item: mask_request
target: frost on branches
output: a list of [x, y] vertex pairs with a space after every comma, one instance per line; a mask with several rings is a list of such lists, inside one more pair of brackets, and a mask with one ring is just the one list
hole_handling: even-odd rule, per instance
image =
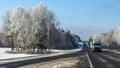
[[5, 16], [4, 14], [3, 21], [4, 25], [2, 35], [3, 33], [3, 37], [2, 42], [3, 44], [11, 46], [12, 50], [21, 51], [21, 52], [25, 50], [26, 51], [39, 52], [46, 49], [56, 48], [61, 49], [72, 49], [78, 47], [75, 45], [77, 45], [74, 34], [73, 36], [70, 32], [65, 32], [63, 29], [59, 28], [56, 26], [57, 22], [56, 18], [53, 12], [49, 9], [43, 4], [41, 4], [39, 5], [34, 7], [28, 10], [27, 10], [22, 7], [17, 7], [12, 10], [7, 12]]

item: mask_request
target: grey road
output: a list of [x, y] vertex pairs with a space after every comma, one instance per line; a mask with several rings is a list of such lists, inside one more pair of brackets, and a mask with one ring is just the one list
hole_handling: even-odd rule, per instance
[[100, 53], [96, 52], [94, 53], [88, 52], [88, 54], [92, 63], [93, 67], [94, 68], [120, 68], [120, 54], [117, 54], [109, 52], [104, 51]]
[[118, 54], [111, 52], [106, 51], [98, 52], [89, 52], [87, 51], [88, 49], [87, 45], [83, 45], [83, 48], [85, 52], [87, 52], [89, 58], [87, 59], [91, 61], [89, 63], [91, 67], [92, 68], [120, 68], [120, 54]]
[[[54, 60], [61, 58], [65, 58], [74, 57], [85, 55], [86, 54], [82, 51], [77, 52], [68, 54], [61, 55], [48, 57], [41, 58], [31, 59], [19, 61], [11, 62], [6, 63], [2, 64], [0, 64], [0, 68], [18, 68], [18, 67], [32, 64], [43, 62]], [[88, 66], [84, 67], [86, 68], [87, 67], [88, 68]], [[86, 60], [85, 62], [87, 62]], [[77, 66], [76, 68], [78, 68]]]
[[[14, 62], [10, 62], [5, 64], [0, 64], [0, 68], [2, 67], [5, 68], [17, 68], [21, 66], [27, 65], [40, 62], [44, 62], [52, 60], [55, 60], [60, 58], [71, 57], [75, 57], [79, 56], [86, 55], [86, 60], [84, 60], [84, 63], [80, 65], [79, 63], [73, 68], [120, 68], [120, 54], [118, 54], [110, 52], [105, 51], [99, 52], [93, 52], [93, 53], [88, 51], [88, 49], [87, 45], [84, 45], [83, 47], [83, 51], [81, 51], [74, 53], [62, 55], [50, 57], [40, 58], [27, 60]], [[84, 66], [80, 66], [84, 64], [85, 64]]]

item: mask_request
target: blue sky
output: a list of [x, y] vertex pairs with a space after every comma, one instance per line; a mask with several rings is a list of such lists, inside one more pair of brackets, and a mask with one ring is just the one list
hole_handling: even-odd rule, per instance
[[60, 26], [61, 26], [66, 30], [70, 29], [71, 32], [78, 35], [84, 40], [88, 39], [91, 35], [106, 32], [111, 30], [115, 30], [117, 26], [120, 22], [120, 0], [1, 0], [0, 3], [0, 24], [2, 24], [2, 17], [5, 13], [6, 11], [11, 10], [15, 7], [17, 6], [21, 6], [27, 9], [28, 9], [37, 5], [41, 3], [42, 2], [46, 3], [47, 7], [53, 10], [57, 16], [57, 17], [60, 21]]

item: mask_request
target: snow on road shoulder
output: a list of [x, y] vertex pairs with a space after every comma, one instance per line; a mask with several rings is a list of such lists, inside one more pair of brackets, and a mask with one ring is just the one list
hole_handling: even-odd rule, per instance
[[13, 59], [23, 58], [30, 57], [38, 57], [36, 56], [45, 57], [53, 56], [65, 54], [72, 53], [79, 51], [81, 51], [81, 49], [77, 49], [69, 50], [62, 50], [52, 49], [50, 50], [54, 53], [48, 54], [11, 54], [5, 53], [6, 50], [10, 50], [10, 48], [0, 48], [0, 60], [5, 60], [10, 59], [8, 60]]
[[107, 49], [103, 49], [101, 50], [112, 52], [120, 54], [120, 50], [115, 50]]
[[77, 49], [67, 50], [61, 50], [55, 49], [51, 49], [51, 52], [60, 53], [70, 53], [74, 52], [81, 51], [81, 49]]
[[27, 57], [34, 56], [36, 55], [24, 54], [9, 54], [4, 52], [11, 49], [9, 48], [0, 48], [0, 60], [7, 59], [16, 59], [14, 58], [18, 59], [16, 58]]

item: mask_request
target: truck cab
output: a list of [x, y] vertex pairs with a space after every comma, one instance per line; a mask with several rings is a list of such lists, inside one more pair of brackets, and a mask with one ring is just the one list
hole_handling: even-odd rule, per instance
[[101, 52], [101, 45], [100, 41], [90, 41], [90, 50], [93, 52]]

